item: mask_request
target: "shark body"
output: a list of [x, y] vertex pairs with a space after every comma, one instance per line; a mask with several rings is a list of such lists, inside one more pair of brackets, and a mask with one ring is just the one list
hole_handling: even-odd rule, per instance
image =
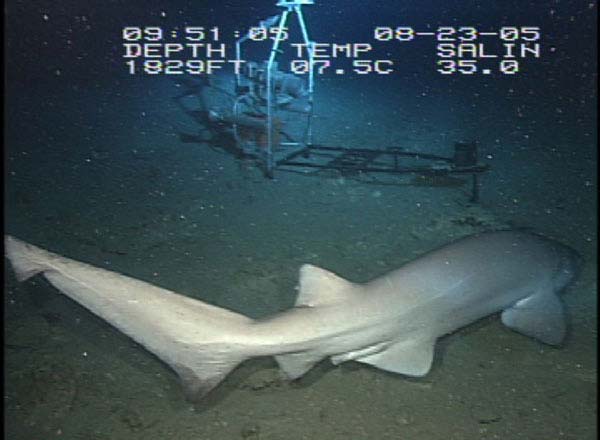
[[473, 235], [432, 251], [392, 272], [364, 284], [352, 283], [326, 270], [306, 264], [300, 268], [299, 291], [295, 307], [264, 319], [254, 320], [242, 315], [156, 286], [118, 273], [105, 270], [52, 253], [9, 236], [5, 238], [6, 253], [20, 281], [40, 273], [59, 290], [111, 324], [166, 362], [180, 377], [189, 400], [198, 401], [223, 380], [226, 375], [244, 360], [258, 356], [274, 356], [288, 379], [299, 378], [318, 362], [327, 357], [335, 364], [355, 360], [390, 372], [413, 376], [425, 376], [431, 367], [436, 339], [486, 316], [502, 310], [501, 321], [510, 328], [551, 345], [559, 345], [565, 336], [566, 326], [563, 306], [557, 294], [574, 278], [579, 256], [569, 248], [552, 240], [521, 232], [503, 231]]

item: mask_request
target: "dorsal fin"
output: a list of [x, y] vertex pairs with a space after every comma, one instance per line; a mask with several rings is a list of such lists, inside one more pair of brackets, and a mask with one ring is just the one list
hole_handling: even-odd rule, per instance
[[320, 305], [337, 303], [346, 299], [354, 286], [354, 284], [324, 269], [309, 264], [305, 264], [300, 268], [299, 281], [299, 291], [295, 306], [300, 307], [312, 307]]

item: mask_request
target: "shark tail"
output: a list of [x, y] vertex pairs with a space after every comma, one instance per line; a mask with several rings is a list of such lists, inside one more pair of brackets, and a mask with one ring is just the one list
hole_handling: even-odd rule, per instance
[[211, 305], [118, 273], [109, 271], [60, 256], [10, 236], [5, 236], [5, 252], [19, 282], [41, 273], [58, 290], [108, 322], [156, 355], [171, 367], [180, 377], [188, 401], [198, 402], [214, 388], [240, 363], [249, 357], [245, 347], [223, 341], [221, 334], [228, 328], [234, 328], [242, 334], [252, 320], [247, 317], [229, 310]]
[[47, 252], [7, 235], [5, 238], [5, 250], [7, 258], [10, 260], [16, 277], [18, 281], [23, 281], [47, 269], [48, 265], [44, 263], [43, 259], [39, 257], [40, 251], [47, 254]]
[[191, 356], [197, 359], [191, 361], [188, 359], [185, 363], [168, 362], [178, 375], [180, 379], [186, 399], [190, 402], [194, 403], [198, 403], [204, 399], [212, 390], [224, 380], [227, 375], [246, 359], [245, 357], [235, 357], [229, 356], [225, 359], [220, 359], [215, 362], [215, 358], [203, 356]]

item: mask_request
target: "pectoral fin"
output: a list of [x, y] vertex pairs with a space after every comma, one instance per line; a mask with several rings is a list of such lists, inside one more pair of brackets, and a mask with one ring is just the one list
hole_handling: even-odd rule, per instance
[[501, 315], [502, 322], [507, 326], [521, 333], [539, 340], [544, 343], [552, 345], [559, 345], [563, 340], [566, 333], [566, 323], [563, 305], [557, 295], [548, 290], [540, 290], [534, 294], [517, 302], [511, 307], [503, 311]]

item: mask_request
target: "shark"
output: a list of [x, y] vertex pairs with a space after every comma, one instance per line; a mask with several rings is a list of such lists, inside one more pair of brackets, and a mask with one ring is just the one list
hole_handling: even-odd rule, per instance
[[239, 364], [253, 357], [274, 356], [284, 375], [291, 380], [300, 378], [317, 363], [328, 357], [335, 365], [354, 360], [388, 372], [415, 377], [423, 377], [432, 369], [436, 340], [484, 317], [500, 312], [502, 323], [511, 329], [550, 345], [562, 345], [567, 328], [564, 306], [558, 294], [574, 279], [580, 262], [580, 256], [569, 247], [544, 237], [520, 231], [496, 231], [471, 235], [429, 252], [397, 269], [365, 283], [351, 282], [330, 271], [308, 264], [300, 266], [297, 298], [293, 307], [261, 319], [252, 319], [237, 312], [213, 305], [128, 276], [67, 258], [27, 243], [11, 236], [5, 236], [5, 252], [19, 282], [41, 273], [51, 285], [136, 341], [171, 367], [179, 375], [188, 401], [198, 402], [212, 390]]

